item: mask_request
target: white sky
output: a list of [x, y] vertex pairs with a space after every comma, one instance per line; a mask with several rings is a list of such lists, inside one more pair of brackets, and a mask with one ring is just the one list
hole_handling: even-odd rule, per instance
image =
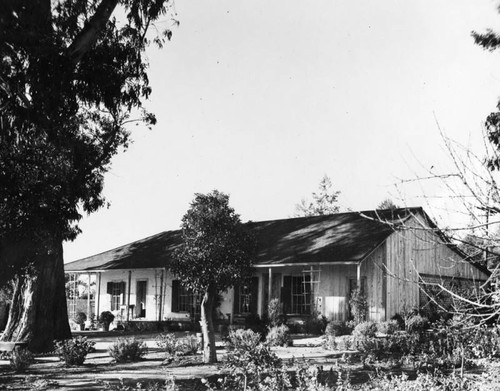
[[[177, 0], [176, 5], [180, 26], [174, 29], [172, 41], [162, 50], [150, 50], [150, 77], [153, 93], [148, 106], [157, 115], [158, 125], [149, 131], [140, 126], [132, 128], [133, 143], [126, 153], [117, 156], [106, 179], [105, 194], [112, 206], [83, 219], [80, 225], [84, 232], [74, 242], [65, 244], [65, 262], [75, 260], [166, 230], [179, 228], [180, 221], [195, 193], [217, 189], [230, 194], [231, 203], [244, 221], [286, 218], [293, 214], [295, 204], [315, 190], [323, 174], [329, 175], [337, 189], [342, 191], [342, 205], [357, 210], [373, 208], [386, 197], [398, 198], [393, 185], [401, 178], [410, 178], [423, 167], [442, 168], [446, 160], [435, 119], [449, 136], [462, 142], [480, 140], [481, 124], [489, 112], [493, 111], [500, 93], [500, 54], [485, 52], [474, 44], [469, 32], [500, 27], [496, 0], [429, 0], [423, 1], [378, 0], [305, 0]], [[421, 203], [412, 189], [404, 202], [415, 207]]]

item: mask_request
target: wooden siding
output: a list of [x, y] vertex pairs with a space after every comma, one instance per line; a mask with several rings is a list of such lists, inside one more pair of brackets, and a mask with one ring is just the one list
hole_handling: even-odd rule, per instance
[[348, 314], [349, 288], [349, 280], [356, 278], [356, 265], [322, 265], [321, 270], [319, 292], [319, 296], [322, 301], [322, 313], [327, 317], [337, 320], [347, 320]]
[[387, 288], [386, 283], [387, 282], [385, 270], [386, 258], [386, 245], [383, 243], [361, 264], [361, 278], [366, 277], [367, 300], [369, 308], [368, 315], [368, 319], [374, 321], [382, 321], [386, 320], [386, 292]]
[[419, 306], [419, 293], [418, 278], [419, 274], [423, 274], [440, 277], [459, 277], [474, 280], [486, 280], [487, 276], [469, 263], [461, 258], [459, 254], [445, 244], [441, 238], [430, 229], [426, 229], [421, 216], [415, 216], [407, 222], [404, 229], [398, 230], [388, 237], [385, 243], [387, 255], [387, 319], [395, 314], [410, 310]]

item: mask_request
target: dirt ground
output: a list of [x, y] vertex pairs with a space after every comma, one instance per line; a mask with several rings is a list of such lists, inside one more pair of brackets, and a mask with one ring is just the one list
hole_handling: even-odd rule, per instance
[[[107, 349], [116, 339], [130, 335], [108, 333], [104, 335], [90, 332], [87, 337], [95, 342], [96, 351], [88, 355], [84, 365], [80, 367], [66, 367], [55, 355], [38, 356], [33, 364], [22, 374], [16, 374], [10, 368], [8, 360], [0, 360], [0, 390], [102, 390], [103, 386], [97, 382], [102, 381], [117, 383], [122, 379], [128, 384], [155, 382], [163, 383], [167, 377], [174, 377], [182, 390], [197, 391], [206, 389], [199, 381], [203, 378], [215, 378], [222, 373], [222, 364], [208, 365], [199, 364], [201, 356], [181, 365], [165, 362], [166, 353], [159, 351], [155, 342], [156, 333], [134, 335], [139, 339], [144, 340], [149, 351], [142, 361], [132, 363], [116, 364], [108, 354]], [[293, 347], [273, 349], [282, 360], [306, 360], [312, 365], [322, 366], [324, 370], [336, 368], [344, 352], [325, 351], [321, 346], [322, 338], [308, 338], [296, 336]], [[481, 385], [480, 390], [500, 390], [500, 363], [488, 363], [488, 372], [480, 369], [468, 376], [474, 376]], [[354, 364], [351, 380], [355, 383], [369, 379], [370, 372], [363, 370], [359, 364]], [[222, 342], [217, 341], [217, 352], [219, 360], [223, 359], [225, 353]], [[180, 337], [186, 333], [178, 333]]]
[[[88, 355], [83, 366], [79, 367], [66, 367], [55, 355], [37, 356], [34, 363], [22, 374], [16, 374], [10, 368], [8, 360], [0, 360], [0, 390], [99, 390], [103, 387], [98, 385], [97, 381], [104, 381], [117, 382], [120, 378], [127, 382], [164, 382], [166, 377], [174, 377], [181, 385], [186, 384], [191, 391], [195, 389], [194, 385], [198, 383], [200, 379], [215, 376], [221, 373], [221, 365], [200, 365], [196, 363], [178, 366], [174, 363], [165, 364], [166, 353], [159, 351], [155, 342], [156, 334], [144, 334], [135, 336], [144, 341], [148, 347], [148, 351], [143, 360], [134, 363], [116, 364], [108, 354], [107, 349], [117, 339], [121, 337], [130, 337], [130, 335], [110, 334], [101, 336], [97, 333], [88, 333], [88, 338], [96, 342], [95, 347], [96, 351]], [[299, 359], [310, 360], [311, 364], [316, 364], [326, 366], [336, 365], [340, 354], [326, 351], [321, 348], [321, 338], [295, 338], [293, 347], [283, 348], [273, 348], [279, 357], [286, 360]], [[219, 360], [223, 358], [225, 352], [220, 339], [217, 343], [217, 352]], [[178, 333], [180, 337], [186, 333]]]

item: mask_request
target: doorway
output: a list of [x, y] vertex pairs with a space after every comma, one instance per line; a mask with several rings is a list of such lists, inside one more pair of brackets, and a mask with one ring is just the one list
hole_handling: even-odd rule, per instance
[[137, 281], [136, 284], [136, 307], [135, 305], [136, 311], [136, 317], [143, 318], [147, 317], [146, 316], [146, 307], [147, 285], [147, 281], [142, 280], [144, 281]]

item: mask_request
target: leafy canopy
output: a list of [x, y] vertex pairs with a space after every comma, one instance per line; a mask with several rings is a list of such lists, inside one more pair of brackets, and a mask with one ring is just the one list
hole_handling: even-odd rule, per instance
[[196, 194], [194, 199], [182, 220], [182, 245], [175, 251], [174, 260], [170, 267], [171, 271], [179, 277], [186, 288], [199, 293], [205, 292], [212, 288], [219, 292], [223, 291], [250, 276], [253, 256], [255, 246], [254, 240], [246, 230], [233, 208], [229, 206], [229, 196], [216, 190], [206, 194]]
[[[42, 232], [49, 232], [62, 240], [73, 240], [80, 231], [77, 224], [83, 213], [92, 213], [107, 203], [102, 194], [104, 176], [114, 155], [128, 144], [129, 134], [125, 127], [128, 122], [142, 121], [151, 126], [156, 122], [155, 117], [143, 108], [143, 102], [151, 93], [147, 71], [148, 64], [145, 55], [145, 50], [152, 40], [161, 46], [165, 37], [169, 38], [171, 33], [168, 29], [151, 38], [147, 33], [157, 20], [172, 13], [168, 0], [3, 0], [0, 7], [0, 247], [25, 240], [43, 242]], [[20, 261], [7, 257], [0, 257], [1, 270], [17, 270], [13, 263]], [[111, 15], [115, 9], [124, 16], [119, 20]]]

